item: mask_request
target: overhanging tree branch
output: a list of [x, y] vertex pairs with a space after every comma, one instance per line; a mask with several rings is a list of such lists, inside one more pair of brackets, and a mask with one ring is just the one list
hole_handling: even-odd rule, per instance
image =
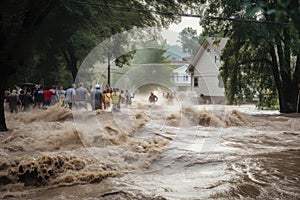
[[237, 65], [237, 66], [253, 63], [265, 63], [271, 66], [272, 66], [273, 62], [272, 64], [272, 61], [266, 58], [256, 58], [258, 59], [243, 60], [242, 62], [238, 62]]

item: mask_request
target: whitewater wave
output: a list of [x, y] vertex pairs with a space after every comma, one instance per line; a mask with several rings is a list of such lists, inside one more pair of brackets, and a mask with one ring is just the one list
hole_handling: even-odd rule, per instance
[[[293, 160], [298, 153], [299, 131], [299, 115], [266, 114], [248, 113], [238, 109], [211, 109], [205, 106], [176, 107], [176, 105], [165, 105], [161, 104], [153, 105], [140, 101], [130, 107], [122, 107], [121, 112], [71, 110], [57, 106], [50, 107], [46, 110], [37, 109], [22, 113], [16, 114], [7, 113], [7, 124], [11, 131], [1, 133], [0, 164], [0, 198], [6, 198], [13, 197], [22, 198], [32, 194], [32, 190], [36, 191], [89, 184], [100, 184], [105, 180], [114, 180], [109, 187], [117, 186], [123, 189], [116, 192], [102, 192], [105, 197], [133, 197], [139, 195], [145, 198], [164, 198], [187, 199], [197, 197], [202, 190], [202, 198], [223, 198], [227, 195], [234, 197], [265, 197], [270, 194], [261, 188], [261, 184], [267, 184], [269, 188], [279, 195], [279, 190], [271, 186], [272, 180], [263, 175], [259, 177], [256, 172], [264, 172], [269, 164], [274, 165], [272, 159], [276, 154], [283, 160], [288, 159], [288, 154]], [[184, 190], [173, 184], [176, 179], [180, 185], [182, 180], [191, 181]], [[281, 167], [275, 166], [267, 169], [268, 174], [277, 167], [285, 174], [287, 180], [292, 181], [289, 174]], [[255, 168], [250, 162], [260, 163], [261, 168]], [[294, 197], [298, 193], [293, 189], [289, 197]], [[208, 184], [200, 183], [198, 179], [206, 180]], [[129, 185], [125, 187], [122, 183], [130, 181]], [[240, 159], [246, 156], [253, 160]], [[173, 176], [179, 173], [180, 180]], [[282, 182], [281, 185], [288, 185], [288, 182]], [[207, 188], [214, 192], [206, 193]], [[291, 166], [293, 173], [298, 172]], [[186, 190], [190, 194], [185, 197]], [[156, 188], [165, 188], [160, 191]]]

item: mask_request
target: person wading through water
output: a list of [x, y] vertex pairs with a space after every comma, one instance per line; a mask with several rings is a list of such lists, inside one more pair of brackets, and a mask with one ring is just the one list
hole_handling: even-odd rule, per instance
[[153, 94], [153, 93], [152, 91], [148, 99], [150, 103], [154, 103], [158, 101], [158, 97], [157, 96]]
[[120, 102], [121, 96], [119, 90], [116, 88], [113, 89], [112, 98], [112, 102], [113, 108], [112, 106], [112, 111], [120, 111]]

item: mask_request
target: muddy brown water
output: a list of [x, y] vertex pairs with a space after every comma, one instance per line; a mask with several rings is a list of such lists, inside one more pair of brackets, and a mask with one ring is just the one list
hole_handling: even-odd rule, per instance
[[6, 113], [7, 123], [11, 130], [0, 135], [1, 146], [0, 151], [0, 199], [7, 199], [110, 199], [300, 199], [300, 147], [300, 116], [296, 114], [284, 115], [267, 111], [261, 112], [252, 107], [209, 106], [185, 107], [164, 104], [150, 105], [146, 102], [135, 102], [131, 107], [123, 107], [121, 112], [115, 113], [104, 111], [73, 111], [55, 106], [45, 110], [31, 110], [30, 112], [15, 114]]

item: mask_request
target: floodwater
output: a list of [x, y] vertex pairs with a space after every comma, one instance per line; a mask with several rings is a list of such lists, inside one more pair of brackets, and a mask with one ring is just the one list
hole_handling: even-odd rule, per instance
[[258, 111], [251, 105], [234, 106], [210, 105], [189, 106], [189, 102], [178, 100], [169, 105], [162, 101], [151, 105], [141, 98], [136, 98], [130, 107], [122, 107], [121, 112], [70, 110], [57, 106], [51, 107], [47, 110], [33, 110], [29, 112], [16, 114], [6, 113], [8, 127], [12, 130], [0, 134], [0, 199], [53, 199], [85, 199], [89, 200], [104, 199], [299, 199], [300, 195], [300, 124], [300, 114], [283, 115], [273, 111]]

